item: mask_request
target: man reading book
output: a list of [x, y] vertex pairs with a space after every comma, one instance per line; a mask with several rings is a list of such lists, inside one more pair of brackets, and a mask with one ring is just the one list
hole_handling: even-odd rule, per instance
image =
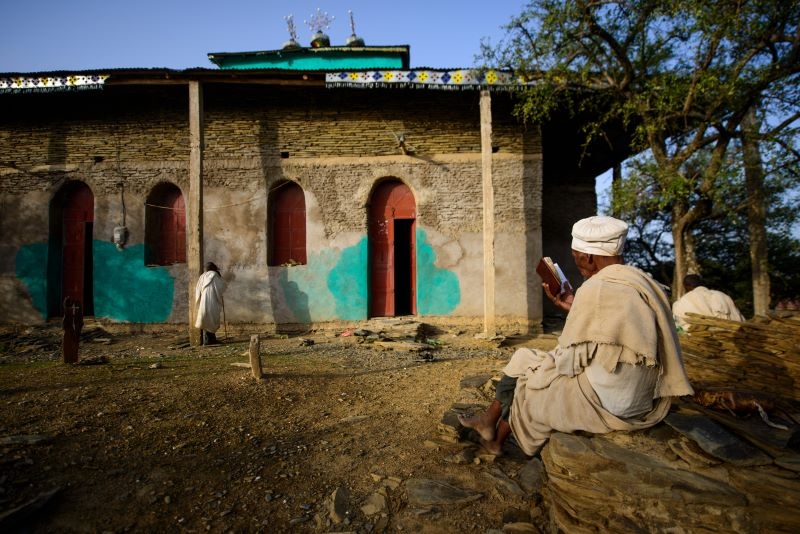
[[503, 370], [494, 400], [485, 413], [470, 417], [459, 417], [461, 424], [478, 432], [481, 444], [491, 453], [501, 455], [504, 441], [511, 432], [526, 455], [536, 455], [553, 431], [604, 433], [616, 430], [635, 430], [653, 426], [667, 416], [672, 398], [693, 393], [684, 369], [669, 302], [663, 290], [649, 275], [634, 267], [625, 265], [621, 255], [629, 225], [613, 217], [597, 216], [577, 221], [572, 230], [572, 256], [585, 282], [574, 293], [570, 290], [555, 295], [545, 287], [545, 292], [554, 304], [568, 313], [557, 347], [551, 351], [523, 348], [517, 350]]
[[552, 261], [551, 257], [543, 257], [537, 266], [536, 271], [542, 279], [544, 289], [553, 295], [559, 295], [568, 289], [572, 289], [566, 277], [561, 270], [558, 264]]

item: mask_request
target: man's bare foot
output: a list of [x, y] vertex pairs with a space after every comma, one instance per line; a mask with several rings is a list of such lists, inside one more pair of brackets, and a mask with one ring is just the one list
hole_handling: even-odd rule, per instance
[[479, 441], [482, 447], [488, 451], [491, 454], [495, 456], [502, 456], [502, 444], [492, 440], [486, 440], [482, 438]]
[[490, 442], [494, 440], [495, 436], [495, 423], [491, 421], [484, 415], [477, 415], [468, 417], [459, 414], [458, 419], [460, 424], [466, 428], [474, 429], [481, 436], [481, 442], [486, 441]]

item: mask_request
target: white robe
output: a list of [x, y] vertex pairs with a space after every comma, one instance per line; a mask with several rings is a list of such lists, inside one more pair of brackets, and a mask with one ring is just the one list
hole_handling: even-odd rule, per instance
[[709, 289], [703, 286], [699, 286], [686, 293], [671, 306], [677, 327], [684, 329], [688, 328], [687, 314], [692, 313], [729, 320], [743, 322], [744, 318], [730, 297], [723, 292]]
[[[652, 279], [636, 268], [622, 265], [612, 265], [604, 268], [587, 281], [577, 291], [557, 348], [551, 351], [519, 349], [503, 370], [504, 374], [518, 378], [509, 417], [509, 422], [517, 442], [528, 455], [535, 454], [553, 431], [605, 433], [616, 430], [637, 430], [655, 425], [667, 415], [672, 397], [693, 394], [684, 369], [679, 345], [667, 297]], [[637, 384], [626, 383], [631, 379], [644, 381]], [[631, 370], [620, 366], [636, 366]], [[585, 372], [590, 365], [593, 372]]]
[[196, 318], [195, 327], [213, 333], [219, 329], [220, 325], [220, 315], [224, 305], [222, 296], [226, 288], [226, 284], [222, 277], [215, 271], [206, 271], [198, 280], [196, 286], [195, 297], [198, 303], [198, 309]]

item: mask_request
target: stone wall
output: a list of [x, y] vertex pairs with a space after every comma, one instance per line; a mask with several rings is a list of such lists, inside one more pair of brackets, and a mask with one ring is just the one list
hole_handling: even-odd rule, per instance
[[[417, 281], [432, 291], [430, 314], [472, 322], [483, 315], [483, 234], [480, 120], [477, 92], [335, 89], [257, 85], [213, 84], [204, 87], [204, 245], [206, 258], [217, 261], [230, 283], [226, 299], [228, 321], [250, 323], [356, 320], [366, 319], [366, 213], [371, 192], [380, 179], [398, 178], [411, 187], [417, 206], [417, 247], [429, 247], [429, 265], [417, 267], [433, 277]], [[81, 180], [91, 188], [95, 198], [94, 232], [95, 294], [126, 300], [146, 270], [150, 279], [156, 271], [143, 265], [144, 205], [148, 194], [159, 182], [173, 182], [188, 196], [188, 89], [184, 86], [110, 85], [101, 91], [0, 96], [0, 202], [3, 206], [0, 271], [0, 296], [0, 322], [43, 320], [54, 312], [42, 308], [41, 293], [47, 291], [46, 256], [50, 199], [67, 180]], [[530, 265], [541, 253], [542, 159], [538, 132], [525, 132], [512, 117], [510, 96], [500, 93], [493, 96], [493, 163], [496, 263], [496, 312], [504, 323], [527, 329], [541, 320], [541, 292]], [[266, 262], [266, 222], [268, 190], [286, 179], [296, 181], [306, 192], [308, 265], [268, 269]], [[167, 314], [148, 315], [148, 302], [95, 306], [122, 322], [185, 322], [189, 312], [186, 265], [158, 268], [173, 282]], [[359, 287], [345, 295], [330, 289], [331, 273], [339, 273]], [[124, 251], [114, 251], [111, 242], [114, 227], [124, 224], [131, 235]], [[402, 154], [397, 139], [401, 133], [412, 153]], [[441, 284], [442, 295], [436, 295], [438, 282], [454, 279], [457, 286]], [[100, 285], [123, 285], [120, 291], [109, 292]], [[149, 299], [165, 300], [164, 290]]]

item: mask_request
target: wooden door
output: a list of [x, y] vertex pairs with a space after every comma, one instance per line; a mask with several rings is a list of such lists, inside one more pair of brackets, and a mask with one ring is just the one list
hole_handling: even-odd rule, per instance
[[165, 209], [158, 209], [159, 229], [158, 240], [156, 244], [159, 250], [157, 254], [160, 266], [186, 262], [185, 202], [180, 190], [176, 187], [170, 189], [163, 198]]
[[271, 220], [272, 249], [270, 265], [297, 264], [307, 264], [306, 243], [306, 225], [305, 196], [302, 188], [295, 183], [285, 182], [274, 192], [271, 207], [273, 213]]
[[396, 179], [380, 183], [373, 192], [369, 212], [369, 316], [374, 317], [415, 314], [415, 249], [413, 236], [415, 229], [415, 203], [413, 195], [409, 187]]
[[84, 314], [89, 314], [92, 308], [91, 294], [93, 208], [93, 195], [90, 189], [84, 183], [76, 183], [65, 190], [62, 223], [62, 292], [60, 302], [69, 297], [80, 304]]

